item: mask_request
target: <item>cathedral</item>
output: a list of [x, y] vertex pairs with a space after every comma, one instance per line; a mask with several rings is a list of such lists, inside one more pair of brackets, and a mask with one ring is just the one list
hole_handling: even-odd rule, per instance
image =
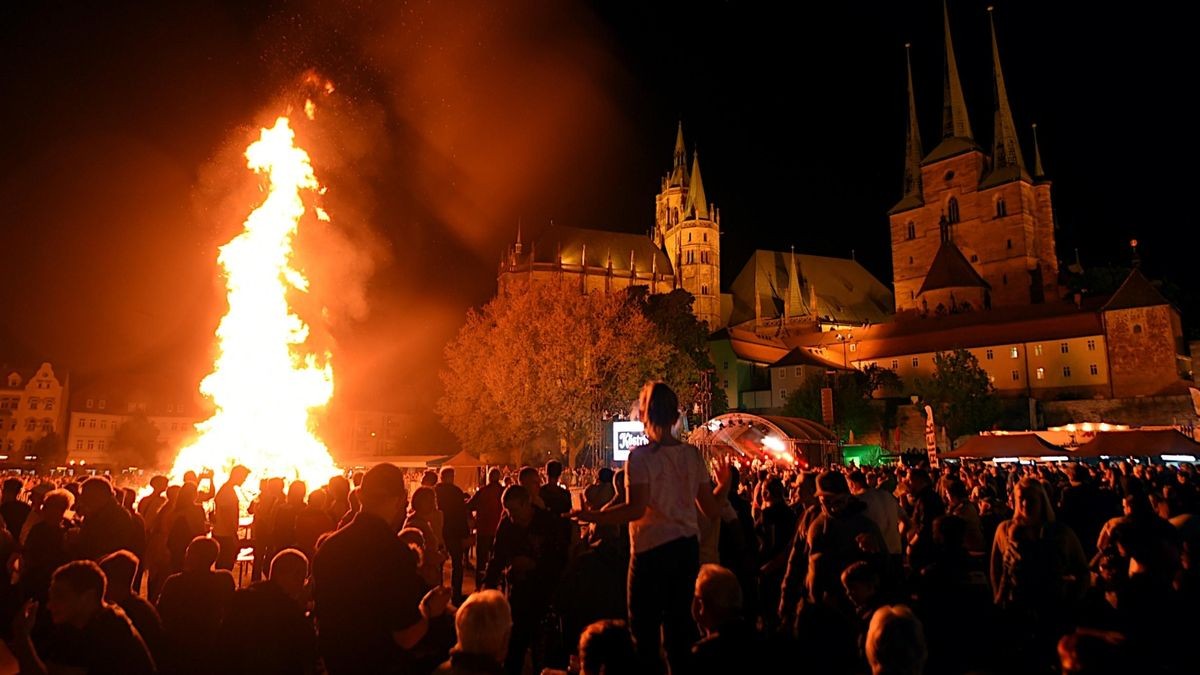
[[902, 199], [889, 211], [896, 311], [951, 313], [963, 310], [1054, 302], [1060, 298], [1050, 182], [1044, 178], [1035, 135], [1033, 173], [1028, 171], [1008, 99], [993, 23], [991, 30], [994, 95], [992, 153], [985, 153], [975, 139], [960, 82], [948, 17], [944, 13], [944, 41], [945, 47], [942, 137], [930, 153], [924, 154], [917, 117], [911, 63], [908, 67], [908, 119]]
[[695, 316], [714, 330], [723, 325], [720, 285], [720, 211], [706, 200], [697, 152], [693, 152], [690, 169], [681, 122], [676, 135], [673, 166], [663, 179], [656, 201], [655, 225], [651, 236], [556, 225], [552, 222], [535, 241], [525, 244], [519, 227], [515, 243], [509, 247], [500, 261], [498, 284], [502, 290], [515, 281], [557, 281], [578, 285], [582, 292], [600, 291], [611, 292], [635, 286], [646, 286], [654, 293], [667, 293], [680, 287], [693, 295]]

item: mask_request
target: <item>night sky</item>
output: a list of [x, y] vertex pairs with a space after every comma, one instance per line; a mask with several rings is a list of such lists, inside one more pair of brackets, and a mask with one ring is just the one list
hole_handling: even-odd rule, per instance
[[[644, 233], [653, 223], [653, 198], [670, 163], [676, 121], [682, 119], [689, 149], [699, 147], [707, 194], [723, 211], [723, 272], [728, 283], [756, 247], [856, 257], [882, 280], [890, 281], [886, 210], [899, 198], [905, 123], [903, 43], [910, 40], [925, 150], [935, 145], [941, 128], [941, 3], [931, 0], [879, 3], [808, 3], [789, 13], [762, 3], [654, 2], [265, 2], [103, 3], [6, 3], [1, 12], [0, 199], [6, 214], [0, 246], [0, 364], [50, 360], [83, 381], [118, 373], [166, 373], [192, 388], [211, 363], [212, 333], [223, 309], [214, 256], [252, 207], [254, 183], [238, 157], [257, 128], [304, 101], [303, 74], [313, 68], [338, 88], [321, 106], [316, 125], [299, 125], [300, 142], [311, 149], [338, 231], [300, 236], [299, 253], [319, 302], [330, 307], [341, 402], [431, 417], [441, 350], [466, 312], [494, 293], [496, 262], [520, 220], [530, 233], [550, 222]], [[1078, 247], [1084, 266], [1129, 263], [1128, 240], [1138, 238], [1146, 271], [1195, 296], [1194, 113], [1188, 106], [1196, 54], [1185, 24], [1153, 9], [998, 1], [996, 19], [1007, 83], [1027, 162], [1033, 162], [1029, 123], [1038, 122], [1044, 166], [1054, 184], [1060, 258], [1071, 259]], [[977, 141], [990, 148], [992, 93], [986, 1], [957, 0], [950, 8], [960, 70]], [[446, 433], [428, 420], [414, 426], [412, 450], [442, 441]]]

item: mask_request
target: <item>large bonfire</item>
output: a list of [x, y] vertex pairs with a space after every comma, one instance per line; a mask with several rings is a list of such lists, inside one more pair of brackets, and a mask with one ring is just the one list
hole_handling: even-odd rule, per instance
[[[224, 271], [229, 307], [216, 332], [220, 350], [211, 373], [201, 382], [200, 389], [216, 406], [213, 416], [197, 425], [198, 438], [180, 451], [170, 475], [177, 479], [187, 470], [211, 469], [218, 486], [234, 465], [241, 464], [251, 469], [251, 481], [271, 477], [306, 480], [310, 485], [322, 485], [338, 471], [323, 442], [314, 433], [313, 412], [327, 405], [333, 393], [333, 375], [329, 351], [316, 353], [306, 347], [310, 327], [288, 306], [288, 293], [308, 291], [308, 281], [293, 264], [293, 239], [306, 208], [302, 195], [307, 190], [312, 198], [321, 192], [307, 152], [295, 144], [295, 134], [286, 117], [279, 117], [245, 152], [249, 169], [266, 176], [266, 199], [246, 218], [243, 231], [221, 248], [218, 260]], [[318, 218], [328, 219], [320, 207], [314, 207]]]

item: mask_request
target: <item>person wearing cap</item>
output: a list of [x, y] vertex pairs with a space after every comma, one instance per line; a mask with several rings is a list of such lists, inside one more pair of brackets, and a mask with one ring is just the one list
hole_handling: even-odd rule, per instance
[[878, 527], [866, 514], [866, 505], [851, 495], [846, 478], [842, 472], [828, 469], [821, 472], [816, 479], [817, 494], [821, 512], [813, 519], [806, 532], [798, 532], [789, 560], [782, 591], [780, 614], [786, 620], [794, 616], [801, 597], [851, 612], [841, 584], [840, 576], [849, 565], [860, 560], [867, 561], [882, 571], [887, 548]]
[[319, 650], [330, 675], [348, 675], [411, 672], [416, 658], [410, 651], [427, 635], [430, 621], [447, 613], [451, 590], [440, 586], [426, 593], [410, 548], [396, 537], [397, 526], [406, 510], [408, 500], [403, 470], [384, 462], [365, 473], [360, 491], [361, 508], [345, 526], [335, 532], [318, 548], [312, 567], [313, 586]]

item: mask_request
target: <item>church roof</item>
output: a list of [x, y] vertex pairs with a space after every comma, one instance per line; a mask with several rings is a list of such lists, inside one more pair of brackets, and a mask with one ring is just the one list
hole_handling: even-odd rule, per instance
[[1102, 308], [1102, 310], [1107, 311], [1166, 305], [1171, 304], [1138, 269], [1134, 268], [1123, 283]]
[[759, 250], [754, 252], [730, 287], [733, 303], [729, 323], [736, 325], [756, 318], [756, 304], [760, 307], [762, 318], [775, 318], [783, 315], [785, 298], [790, 294], [796, 307], [791, 308], [794, 316], [826, 317], [833, 320], [848, 323], [883, 322], [893, 313], [894, 299], [892, 292], [855, 260], [794, 253], [796, 281], [800, 287], [798, 291], [791, 289], [792, 280], [789, 273], [793, 254], [789, 252]]
[[980, 150], [979, 146], [973, 139], [958, 137], [949, 137], [943, 139], [922, 161], [922, 165], [925, 165], [971, 151], [976, 151]]
[[[553, 224], [543, 230], [536, 240], [531, 251], [535, 263], [557, 263], [560, 250], [563, 263], [569, 265], [584, 264], [589, 267], [607, 267], [610, 259], [615, 272], [629, 272], [631, 253], [638, 272], [649, 272], [655, 270], [662, 275], [672, 275], [672, 267], [669, 257], [645, 235], [557, 225]], [[586, 251], [586, 260], [582, 259]]]
[[841, 363], [837, 363], [823, 358], [815, 354], [809, 349], [797, 347], [788, 352], [786, 356], [771, 364], [771, 367], [804, 366], [810, 366], [831, 369], [843, 370], [847, 368]]
[[956, 245], [949, 241], [943, 241], [934, 259], [919, 291], [918, 295], [934, 290], [949, 288], [976, 287], [990, 288], [989, 284], [985, 281], [963, 255]]

